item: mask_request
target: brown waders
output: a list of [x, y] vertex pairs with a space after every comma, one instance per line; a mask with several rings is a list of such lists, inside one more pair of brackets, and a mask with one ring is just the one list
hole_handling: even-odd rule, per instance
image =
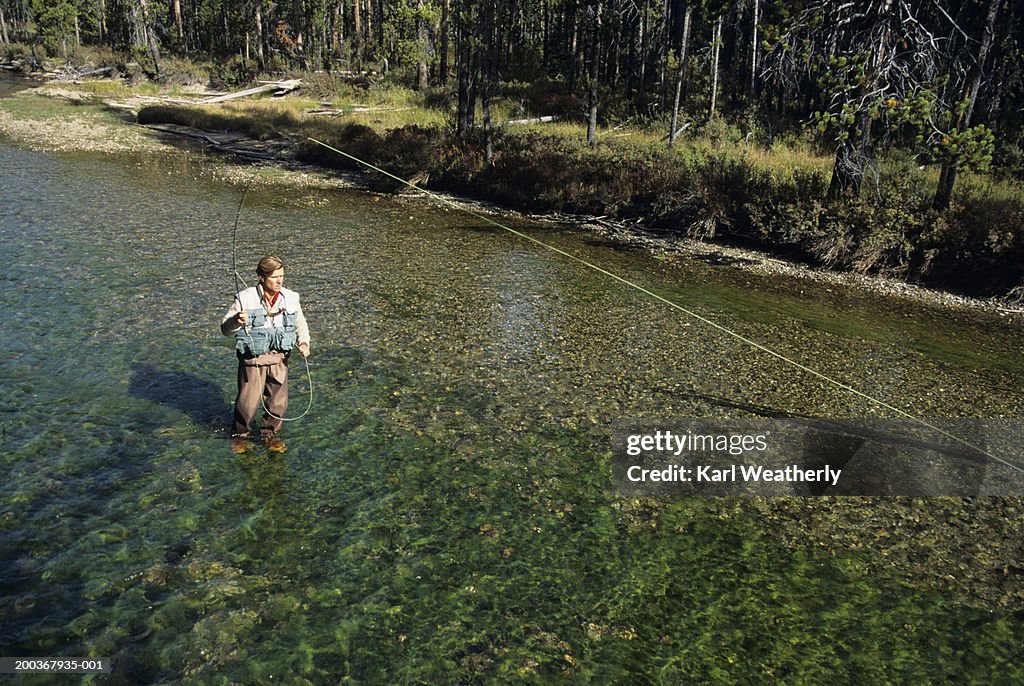
[[[288, 381], [287, 354], [279, 351], [271, 351], [257, 357], [239, 357], [238, 374], [238, 395], [235, 403], [233, 428], [232, 433], [237, 436], [248, 435], [252, 421], [263, 404], [270, 413], [279, 417], [284, 417], [288, 404]], [[266, 439], [274, 435], [281, 429], [283, 422], [270, 414], [265, 413], [260, 431], [262, 437]]]

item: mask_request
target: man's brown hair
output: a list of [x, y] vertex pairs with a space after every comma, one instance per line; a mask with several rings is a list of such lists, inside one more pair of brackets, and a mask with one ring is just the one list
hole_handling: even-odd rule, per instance
[[257, 274], [261, 277], [269, 276], [279, 269], [284, 268], [284, 262], [278, 257], [274, 255], [267, 255], [261, 258], [257, 266]]

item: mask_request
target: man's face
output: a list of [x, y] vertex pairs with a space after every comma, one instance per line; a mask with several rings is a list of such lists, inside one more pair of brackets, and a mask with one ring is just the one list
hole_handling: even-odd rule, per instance
[[283, 284], [284, 278], [284, 268], [279, 268], [269, 275], [265, 276], [260, 276], [260, 281], [266, 293], [273, 295], [279, 292]]

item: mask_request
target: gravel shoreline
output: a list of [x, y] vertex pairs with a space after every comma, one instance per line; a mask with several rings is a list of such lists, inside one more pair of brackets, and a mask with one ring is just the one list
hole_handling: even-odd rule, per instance
[[662, 236], [641, 226], [621, 227], [587, 222], [583, 226], [606, 238], [627, 245], [639, 247], [659, 255], [698, 256], [704, 259], [716, 258], [737, 268], [768, 276], [780, 276], [809, 281], [830, 286], [837, 286], [937, 307], [999, 314], [1009, 323], [1024, 324], [1024, 306], [1012, 305], [1002, 300], [973, 298], [884, 277], [816, 268], [802, 263], [780, 259], [767, 253], [751, 249], [705, 242], [678, 236]]

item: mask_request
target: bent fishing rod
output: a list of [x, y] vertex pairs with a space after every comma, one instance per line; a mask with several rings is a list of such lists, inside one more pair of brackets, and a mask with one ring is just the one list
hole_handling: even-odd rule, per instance
[[[249, 287], [239, 272], [237, 266], [237, 236], [242, 210], [246, 196], [252, 184], [251, 179], [243, 190], [237, 209], [232, 234], [232, 270], [234, 278], [235, 297], [241, 309], [242, 304], [240, 282], [247, 290]], [[290, 418], [276, 415], [268, 409], [262, 394], [260, 395], [261, 405], [268, 416], [281, 421], [296, 421], [303, 418], [311, 409], [313, 402], [313, 386], [308, 358], [306, 355], [302, 356], [305, 366], [309, 395], [307, 406], [303, 412], [297, 416]], [[247, 320], [244, 329], [251, 346], [252, 341]]]

